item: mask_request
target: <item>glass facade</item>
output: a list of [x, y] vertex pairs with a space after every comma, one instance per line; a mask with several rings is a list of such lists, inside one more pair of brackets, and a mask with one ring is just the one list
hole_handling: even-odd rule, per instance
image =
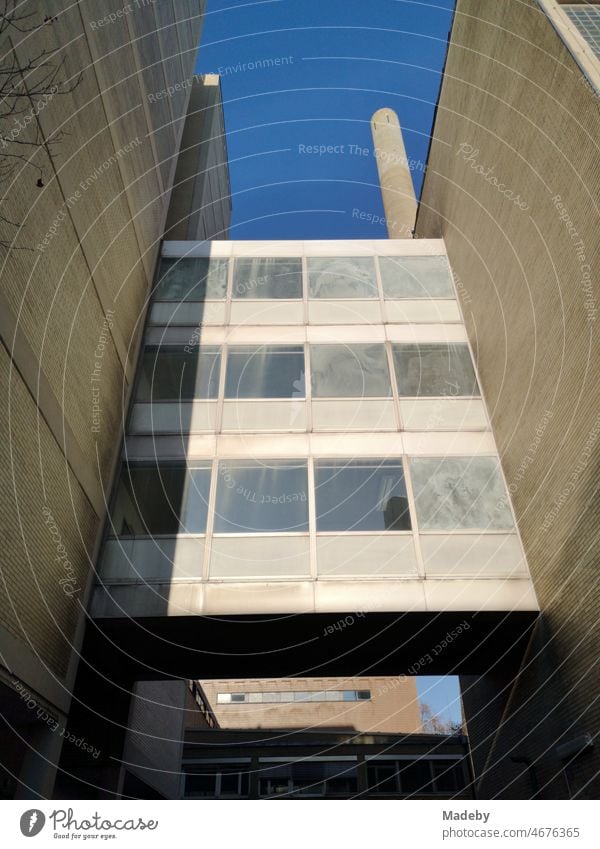
[[445, 257], [422, 257], [380, 257], [379, 262], [384, 296], [389, 299], [420, 298], [453, 298], [454, 294], [449, 267]]
[[479, 394], [477, 383], [471, 360], [467, 345], [408, 344], [393, 346], [393, 354], [397, 381], [398, 391], [401, 396], [475, 396]]
[[302, 263], [300, 258], [238, 258], [235, 263], [234, 269], [233, 292], [233, 298], [258, 299], [297, 299], [302, 298]]
[[220, 365], [220, 349], [215, 347], [193, 348], [186, 346], [179, 348], [168, 346], [159, 347], [148, 346], [144, 350], [138, 373], [136, 400], [141, 402], [201, 399], [214, 399], [218, 396]]
[[312, 388], [313, 397], [352, 397], [356, 398], [367, 397], [387, 397], [391, 395], [391, 386], [386, 351], [384, 345], [355, 344], [351, 345], [333, 345], [310, 345], [310, 357]]
[[359, 460], [317, 460], [315, 470], [317, 531], [387, 531], [410, 530], [411, 524], [402, 463], [397, 461]]
[[309, 257], [307, 261], [309, 288], [309, 297], [314, 298], [334, 299], [373, 298], [378, 297], [374, 260], [369, 257]]
[[217, 704], [249, 704], [266, 703], [270, 704], [285, 703], [326, 702], [342, 702], [367, 701], [371, 699], [371, 692], [367, 690], [325, 690], [321, 691], [290, 691], [217, 693]]
[[111, 527], [116, 536], [143, 536], [189, 534], [204, 534], [206, 527], [211, 471], [208, 465], [199, 465], [189, 468], [181, 464], [154, 463], [141, 465], [123, 465], [111, 516]]
[[268, 398], [303, 398], [305, 394], [304, 377], [304, 349], [300, 346], [270, 346], [254, 347], [247, 346], [228, 348], [225, 397], [231, 399]]
[[[504, 588], [527, 572], [467, 340], [454, 297], [451, 273], [440, 243], [421, 240], [406, 246], [433, 254], [372, 256], [373, 242], [358, 243], [355, 256], [350, 243], [257, 243], [258, 258], [247, 243], [213, 243], [213, 257], [163, 257], [139, 366], [121, 475], [113, 500], [104, 557], [105, 572], [115, 583], [163, 582], [174, 576], [169, 598], [192, 580], [213, 588], [224, 582], [265, 587], [290, 594], [285, 609], [304, 612], [311, 605], [356, 611], [363, 602], [361, 586], [368, 585], [372, 605], [404, 604], [400, 586], [409, 586], [418, 609], [426, 609], [425, 595], [441, 582], [498, 578]], [[264, 597], [238, 589], [240, 611]], [[446, 594], [438, 591], [430, 605], [447, 604]], [[180, 243], [167, 243], [167, 250], [180, 250]]]
[[175, 301], [202, 301], [206, 299], [221, 299], [225, 297], [227, 288], [227, 279], [228, 261], [224, 259], [192, 258], [183, 257], [174, 259], [168, 258], [161, 259], [159, 267], [158, 280], [154, 293], [154, 300]]
[[513, 528], [513, 522], [497, 459], [489, 457], [454, 457], [450, 458], [413, 458], [411, 466], [416, 508], [420, 528], [440, 530], [471, 529], [496, 530]]
[[596, 56], [600, 58], [600, 7], [581, 4], [566, 4], [561, 7], [567, 15]]
[[306, 463], [268, 462], [247, 460], [220, 464], [215, 511], [215, 533], [244, 533], [303, 532], [308, 531], [308, 488]]

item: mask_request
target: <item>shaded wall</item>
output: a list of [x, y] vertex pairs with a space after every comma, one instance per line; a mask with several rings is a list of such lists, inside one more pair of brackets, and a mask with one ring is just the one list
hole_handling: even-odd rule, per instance
[[[597, 285], [600, 179], [598, 140], [600, 133], [600, 104], [548, 19], [534, 2], [459, 0], [456, 13], [417, 225], [417, 236], [445, 238], [508, 483], [544, 619], [531, 644], [499, 728], [489, 728], [493, 741], [487, 754], [487, 769], [477, 788], [480, 796], [521, 796], [534, 791], [522, 785], [522, 769], [509, 759], [516, 753], [534, 763], [543, 797], [561, 797], [568, 793], [564, 762], [556, 755], [556, 745], [585, 733], [597, 734], [600, 705], [592, 702], [600, 684], [594, 661], [599, 641], [597, 610], [599, 509], [597, 499], [599, 416], [598, 289]], [[598, 796], [598, 746], [567, 766], [571, 793], [582, 798]], [[482, 688], [479, 709], [489, 702]], [[473, 689], [468, 699], [476, 714]]]

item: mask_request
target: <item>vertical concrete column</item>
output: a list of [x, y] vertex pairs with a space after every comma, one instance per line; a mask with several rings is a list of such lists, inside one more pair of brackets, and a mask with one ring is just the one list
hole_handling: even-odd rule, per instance
[[30, 726], [26, 735], [27, 748], [19, 774], [19, 783], [15, 795], [15, 799], [34, 799], [41, 798], [48, 799], [52, 797], [57, 768], [62, 748], [63, 738], [58, 730], [54, 730], [44, 723], [35, 723]]
[[405, 148], [398, 116], [392, 109], [383, 108], [375, 112], [371, 120], [372, 134], [389, 239], [405, 239], [413, 237], [417, 210], [417, 204], [410, 170], [408, 166]]

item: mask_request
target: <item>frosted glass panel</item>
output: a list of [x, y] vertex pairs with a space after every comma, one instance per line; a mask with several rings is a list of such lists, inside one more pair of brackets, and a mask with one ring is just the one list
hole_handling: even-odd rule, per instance
[[228, 354], [225, 397], [229, 399], [268, 398], [303, 398], [305, 394], [304, 363], [304, 351], [302, 346], [241, 346], [229, 348]]
[[397, 426], [393, 400], [374, 400], [370, 399], [348, 400], [312, 400], [312, 426], [314, 431], [336, 431], [341, 432], [364, 431], [371, 432], [375, 431], [396, 430]]
[[267, 537], [255, 535], [241, 539], [237, 537], [214, 537], [212, 543], [210, 573], [210, 578], [233, 578], [246, 579], [272, 577], [308, 578], [310, 574], [309, 543], [308, 536]]
[[416, 576], [418, 572], [413, 538], [411, 534], [403, 536], [382, 534], [376, 535], [347, 535], [342, 534], [334, 536], [317, 536], [317, 566], [319, 576], [360, 576], [369, 577], [390, 575], [401, 576]]
[[352, 345], [335, 344], [333, 345], [313, 345], [310, 350], [311, 356], [312, 392], [315, 397], [386, 397], [392, 394], [385, 347], [381, 345], [356, 344]]
[[306, 403], [303, 398], [296, 401], [291, 400], [271, 401], [243, 401], [233, 400], [224, 402], [222, 422], [222, 428], [223, 432], [232, 431], [305, 431], [307, 424], [307, 416]]
[[302, 263], [300, 258], [270, 258], [256, 257], [254, 258], [236, 258], [234, 266], [233, 298], [260, 299], [302, 299]]
[[408, 530], [411, 526], [403, 470], [401, 461], [372, 460], [317, 460], [315, 466], [317, 522], [317, 531], [369, 531]]
[[[140, 364], [136, 400], [141, 401], [151, 401], [184, 400], [216, 398], [218, 393], [220, 362], [220, 352], [218, 348], [211, 347], [195, 348], [187, 345], [179, 347], [172, 346], [146, 347]], [[191, 353], [184, 349], [191, 348]]]
[[466, 345], [422, 344], [393, 345], [393, 355], [399, 394], [403, 396], [479, 396], [479, 392], [469, 350]]
[[[202, 302], [184, 301], [180, 302], [155, 302], [151, 305], [150, 318], [150, 324], [157, 325], [175, 325], [193, 328], [201, 325], [217, 325], [225, 323], [225, 302], [212, 301]], [[192, 344], [197, 340], [192, 331], [187, 335]]]
[[302, 532], [308, 530], [308, 488], [306, 463], [267, 461], [263, 462], [248, 460], [244, 461], [220, 462], [217, 489], [217, 499], [215, 521], [215, 532], [220, 533]]
[[508, 498], [496, 459], [491, 457], [461, 457], [457, 458], [412, 458], [411, 463], [411, 473], [420, 530], [433, 529], [445, 530], [462, 529], [512, 529], [513, 522], [507, 499]]
[[445, 257], [433, 256], [413, 257], [380, 257], [379, 260], [384, 296], [390, 299], [415, 298], [435, 298], [454, 297], [449, 267]]
[[154, 293], [154, 300], [195, 301], [200, 301], [206, 299], [224, 299], [226, 294], [228, 259], [190, 258], [163, 258], [160, 262], [158, 280]]
[[373, 257], [309, 257], [307, 261], [309, 280], [309, 296], [313, 298], [374, 298], [378, 297]]

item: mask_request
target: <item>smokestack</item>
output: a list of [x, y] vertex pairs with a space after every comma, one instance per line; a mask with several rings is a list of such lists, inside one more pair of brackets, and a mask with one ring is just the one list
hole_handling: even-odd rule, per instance
[[413, 237], [417, 210], [417, 204], [411, 174], [409, 169], [399, 120], [397, 115], [391, 108], [381, 108], [372, 116], [371, 124], [375, 153], [389, 239], [405, 239]]

